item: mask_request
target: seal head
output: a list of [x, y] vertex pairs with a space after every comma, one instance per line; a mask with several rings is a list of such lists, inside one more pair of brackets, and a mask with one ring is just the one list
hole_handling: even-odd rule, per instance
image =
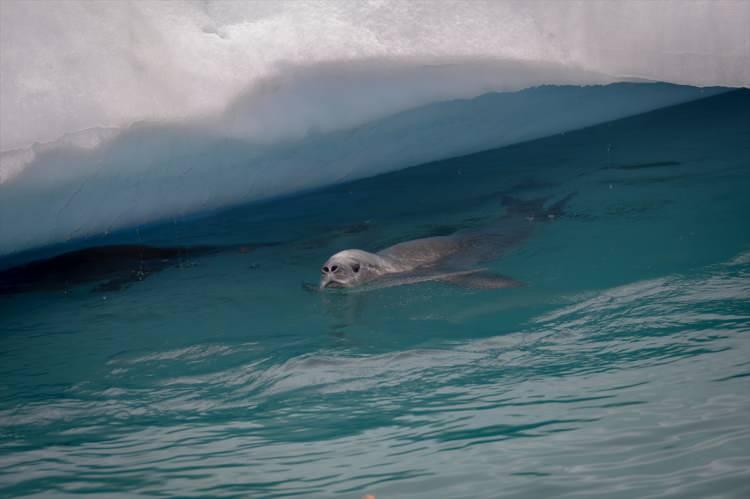
[[329, 258], [321, 268], [320, 288], [350, 288], [359, 286], [382, 275], [393, 271], [392, 266], [387, 260], [377, 255], [361, 250], [346, 250], [335, 254]]
[[320, 288], [346, 288], [358, 286], [363, 281], [362, 277], [367, 271], [356, 257], [357, 256], [345, 251], [336, 254], [329, 258], [321, 268], [321, 275]]

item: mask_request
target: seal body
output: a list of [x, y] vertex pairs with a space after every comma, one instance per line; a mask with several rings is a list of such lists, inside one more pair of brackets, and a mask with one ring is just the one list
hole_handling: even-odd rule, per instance
[[355, 249], [345, 250], [337, 253], [327, 260], [321, 270], [320, 288], [352, 288], [376, 282], [378, 287], [384, 287], [430, 281], [441, 281], [465, 287], [487, 289], [518, 286], [519, 282], [509, 278], [488, 272], [483, 269], [462, 269], [449, 265], [443, 265], [451, 256], [458, 255], [467, 248], [467, 239], [450, 236], [440, 236], [409, 241], [397, 244], [375, 253]]
[[549, 208], [544, 208], [545, 200], [521, 201], [505, 196], [506, 213], [497, 223], [485, 228], [460, 230], [451, 235], [422, 238], [396, 244], [374, 253], [356, 249], [340, 251], [329, 258], [321, 269], [320, 289], [331, 288], [352, 288], [376, 282], [383, 286], [388, 286], [438, 280], [465, 287], [486, 289], [512, 287], [522, 285], [519, 281], [475, 267], [478, 263], [494, 259], [505, 251], [527, 239], [539, 223], [555, 219], [571, 196], [566, 197]]

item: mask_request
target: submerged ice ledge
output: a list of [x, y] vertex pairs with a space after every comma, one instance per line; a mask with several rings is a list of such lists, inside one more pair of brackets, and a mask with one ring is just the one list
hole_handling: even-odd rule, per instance
[[[375, 119], [362, 123], [357, 120], [363, 112], [353, 113], [343, 129], [322, 120], [315, 124], [315, 113], [305, 115], [304, 104], [284, 98], [248, 120], [241, 110], [258, 108], [258, 94], [250, 94], [220, 115], [189, 123], [173, 124], [140, 123], [123, 130], [94, 129], [52, 144], [38, 145], [28, 151], [15, 151], [2, 157], [8, 172], [16, 168], [0, 186], [0, 255], [108, 232], [121, 228], [288, 194], [391, 171], [418, 164], [548, 136], [715, 94], [725, 89], [702, 89], [664, 84], [625, 83], [599, 86], [543, 86], [514, 92], [490, 93], [474, 98], [431, 103], [410, 110], [388, 114], [389, 108], [357, 101], [366, 94], [350, 95], [351, 106], [363, 106]], [[288, 127], [258, 129], [251, 128], [275, 113], [288, 113], [277, 119], [299, 119], [315, 125], [290, 133]], [[398, 109], [400, 93], [391, 99], [379, 99]], [[428, 99], [439, 98], [439, 87]], [[352, 88], [350, 81], [340, 89]], [[335, 87], [329, 98], [337, 97]]]

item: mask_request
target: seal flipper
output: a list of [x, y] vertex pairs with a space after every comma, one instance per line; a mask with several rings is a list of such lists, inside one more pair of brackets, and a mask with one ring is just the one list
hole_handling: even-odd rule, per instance
[[551, 220], [564, 215], [564, 209], [572, 197], [574, 197], [575, 193], [570, 193], [558, 201], [545, 208], [550, 198], [541, 198], [529, 200], [524, 200], [505, 194], [502, 195], [502, 201], [509, 215], [521, 216], [529, 219], [546, 220]]
[[447, 276], [439, 280], [446, 282], [459, 287], [471, 289], [494, 289], [518, 287], [526, 286], [525, 284], [509, 277], [487, 271], [479, 271], [470, 273], [461, 273]]

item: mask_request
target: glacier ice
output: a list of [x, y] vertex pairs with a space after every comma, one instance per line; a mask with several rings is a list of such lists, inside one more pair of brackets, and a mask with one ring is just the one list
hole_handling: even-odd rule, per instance
[[[750, 86], [750, 3], [741, 1], [589, 2], [303, 2], [30, 2], [4, 0], [0, 10], [0, 255], [125, 226], [295, 192], [424, 162], [566, 131], [716, 93], [712, 86], [737, 87]], [[611, 84], [656, 81], [679, 85]]]

